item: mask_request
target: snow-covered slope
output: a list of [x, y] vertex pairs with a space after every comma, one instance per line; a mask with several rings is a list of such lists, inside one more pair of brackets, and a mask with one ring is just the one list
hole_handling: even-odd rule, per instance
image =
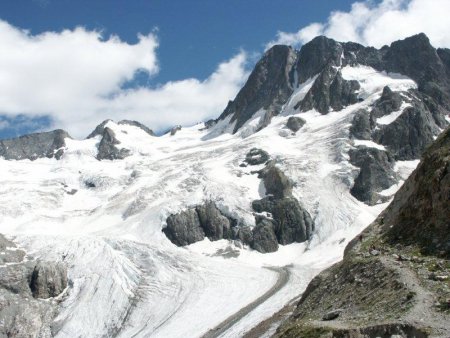
[[[106, 125], [113, 130], [121, 146], [132, 150], [133, 155], [122, 160], [99, 161], [95, 158], [97, 138], [79, 141], [67, 139], [65, 152], [61, 160], [47, 159], [12, 161], [0, 160], [3, 183], [0, 188], [1, 231], [11, 236], [35, 256], [55, 260], [63, 260], [69, 266], [69, 278], [73, 283], [56, 319], [59, 337], [118, 335], [124, 337], [137, 336], [174, 337], [199, 336], [268, 290], [277, 278], [276, 272], [263, 268], [289, 266], [291, 273], [288, 285], [229, 332], [229, 336], [247, 330], [279, 309], [299, 292], [299, 286], [304, 285], [320, 270], [340, 259], [345, 244], [380, 212], [384, 205], [369, 207], [353, 198], [349, 193], [348, 181], [353, 169], [346, 159], [346, 151], [352, 146], [348, 136], [348, 127], [354, 111], [369, 104], [381, 94], [378, 87], [364, 101], [343, 111], [322, 115], [313, 111], [301, 115], [307, 123], [296, 136], [285, 128], [287, 117], [281, 114], [265, 129], [246, 138], [236, 135], [225, 134], [206, 141], [201, 140], [209, 132], [200, 125], [182, 129], [173, 136], [152, 137], [137, 127], [110, 122]], [[314, 217], [317, 229], [310, 244], [294, 244], [281, 248], [278, 252], [264, 255], [224, 240], [212, 243], [208, 239], [185, 248], [177, 248], [160, 232], [168, 215], [210, 199], [248, 225], [254, 221], [250, 202], [261, 197], [261, 181], [251, 171], [256, 168], [239, 166], [250, 148], [261, 148], [269, 152], [291, 179], [297, 183], [293, 193]], [[397, 80], [383, 74], [387, 84], [395, 84]]]
[[[303, 82], [292, 84], [276, 95], [278, 100], [290, 95], [274, 116], [265, 121], [268, 110], [261, 108], [233, 134], [236, 123], [229, 114], [207, 130], [202, 123], [157, 138], [136, 125], [109, 121], [104, 125], [116, 148], [126, 150], [124, 159], [98, 161], [98, 149], [102, 134], [83, 140], [65, 139], [61, 159], [49, 158], [16, 161], [0, 159], [1, 176], [0, 195], [0, 231], [13, 239], [30, 254], [43, 259], [63, 262], [68, 266], [69, 287], [64, 296], [52, 329], [56, 337], [200, 337], [269, 291], [287, 270], [288, 278], [268, 300], [257, 306], [222, 334], [227, 337], [239, 336], [276, 312], [300, 293], [315, 274], [341, 259], [345, 245], [377, 216], [398, 188], [418, 163], [399, 156], [392, 169], [393, 183], [378, 193], [385, 198], [370, 206], [356, 199], [350, 192], [359, 169], [351, 164], [349, 152], [353, 149], [367, 148], [382, 152], [387, 148], [376, 139], [359, 139], [349, 132], [356, 115], [370, 111], [389, 90], [403, 94], [405, 101], [412, 100], [417, 83], [406, 76], [377, 70], [368, 66], [348, 65], [334, 69], [343, 81], [356, 81], [359, 85], [356, 102], [341, 109], [324, 114], [314, 108], [304, 112], [298, 109], [299, 100], [313, 96], [310, 92], [323, 79], [317, 74], [306, 74]], [[280, 169], [294, 182], [293, 195], [314, 219], [315, 229], [311, 241], [282, 246], [275, 253], [261, 254], [238, 242], [223, 240], [212, 242], [207, 239], [182, 248], [172, 244], [162, 232], [168, 216], [212, 200], [218, 208], [241, 224], [253, 226], [255, 220], [252, 202], [266, 196], [264, 185], [256, 172], [264, 166], [240, 166], [251, 148], [264, 149]], [[395, 122], [408, 112], [404, 107], [388, 117], [379, 116], [374, 130]], [[285, 126], [290, 116], [301, 117], [307, 123], [295, 134]], [[288, 65], [293, 62], [289, 51]], [[290, 77], [283, 73], [283, 80]]]

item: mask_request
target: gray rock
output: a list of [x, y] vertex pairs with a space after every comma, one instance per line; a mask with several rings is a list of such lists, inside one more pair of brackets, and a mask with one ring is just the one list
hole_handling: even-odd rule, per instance
[[205, 237], [205, 232], [201, 226], [198, 214], [195, 209], [188, 209], [179, 213], [171, 215], [167, 218], [167, 226], [162, 230], [171, 242], [178, 246], [183, 246], [191, 244], [204, 239]]
[[434, 135], [438, 134], [438, 129], [430, 112], [426, 109], [424, 105], [417, 103], [417, 104], [404, 110], [403, 114], [390, 124], [381, 126], [373, 132], [373, 138], [375, 142], [385, 145], [394, 156], [396, 160], [410, 160], [419, 158], [428, 145], [432, 143], [434, 139]]
[[285, 245], [297, 242], [301, 243], [310, 239], [314, 230], [314, 223], [309, 213], [305, 209], [301, 207], [297, 199], [290, 197], [292, 198], [284, 198], [276, 202], [274, 208], [270, 211], [276, 223], [276, 235], [279, 243]]
[[306, 122], [305, 120], [300, 117], [298, 117], [292, 116], [288, 118], [286, 125], [287, 128], [294, 132], [296, 132], [302, 128]]
[[49, 132], [35, 133], [11, 139], [4, 140], [0, 140], [0, 156], [8, 160], [20, 160], [25, 159], [34, 160], [40, 158], [50, 158], [55, 157], [56, 159], [60, 159], [64, 152], [65, 142], [65, 138], [71, 138], [69, 134], [63, 130], [59, 129]]
[[204, 123], [205, 127], [205, 129], [208, 129], [214, 126], [215, 124], [216, 126], [217, 121], [213, 119], [211, 119], [209, 120]]
[[67, 270], [64, 264], [61, 263], [38, 261], [35, 267], [31, 276], [30, 287], [33, 297], [37, 298], [46, 299], [51, 297], [55, 297], [62, 293], [67, 286]]
[[343, 79], [340, 71], [336, 71], [335, 66], [329, 64], [320, 74], [303, 100], [297, 103], [293, 108], [303, 111], [314, 109], [323, 114], [327, 114], [331, 109], [338, 111], [342, 109], [346, 106], [358, 102], [357, 92], [360, 87], [359, 83], [354, 80], [345, 80]]
[[121, 143], [118, 141], [113, 130], [106, 126], [103, 130], [102, 138], [98, 146], [98, 150], [97, 159], [99, 160], [103, 160], [107, 159], [108, 160], [123, 159], [131, 154], [129, 149], [122, 148], [118, 148], [115, 146]]
[[326, 321], [333, 320], [339, 317], [343, 311], [342, 309], [336, 309], [338, 310], [333, 310], [325, 314], [322, 318], [322, 320]]
[[375, 204], [380, 200], [384, 202], [383, 196], [378, 195], [379, 192], [392, 186], [396, 181], [396, 175], [393, 170], [394, 160], [387, 152], [375, 148], [357, 147], [359, 148], [349, 151], [350, 162], [354, 165], [360, 168], [359, 173], [354, 182], [354, 184], [350, 191], [352, 195], [358, 199], [371, 205]]
[[182, 129], [182, 126], [180, 125], [178, 125], [176, 126], [172, 128], [171, 127], [170, 134], [172, 136], [174, 136], [177, 132], [178, 131]]
[[103, 135], [105, 127], [108, 122], [113, 121], [110, 119], [106, 119], [108, 120], [104, 120], [103, 122], [96, 126], [96, 128], [86, 137], [87, 139], [94, 138], [94, 137], [99, 135]]
[[201, 226], [205, 233], [206, 237], [213, 241], [223, 239], [227, 239], [231, 238], [231, 227], [229, 219], [221, 214], [221, 213], [217, 208], [214, 202], [208, 200], [204, 205], [198, 206], [196, 208]]
[[354, 116], [352, 122], [350, 129], [350, 135], [357, 139], [364, 140], [371, 140], [372, 131], [370, 115], [366, 110], [362, 109], [357, 111]]
[[256, 225], [253, 230], [253, 240], [251, 246], [253, 249], [258, 251], [262, 253], [267, 253], [274, 252], [278, 250], [278, 243], [277, 238], [275, 234], [274, 228], [274, 224], [269, 219], [263, 218], [259, 218]]
[[232, 115], [231, 123], [236, 122], [233, 134], [249, 119], [260, 109], [265, 109], [274, 115], [278, 114], [282, 106], [293, 92], [292, 84], [293, 80], [292, 66], [296, 59], [296, 53], [292, 48], [287, 46], [277, 45], [268, 50], [256, 65], [243, 88], [239, 92], [234, 100], [230, 101], [218, 120], [223, 120], [228, 116]]
[[[53, 336], [55, 332], [52, 333], [52, 321], [56, 314], [56, 306], [54, 302], [48, 302], [41, 299], [33, 298], [32, 291], [30, 285], [33, 278], [33, 273], [36, 269], [40, 270], [38, 281], [33, 281], [40, 285], [38, 289], [46, 293], [56, 295], [67, 282], [67, 275], [64, 267], [57, 263], [49, 263], [40, 268], [39, 267], [41, 263], [36, 263], [30, 256], [28, 260], [24, 261], [25, 252], [17, 249], [16, 245], [12, 242], [0, 235], [0, 251], [7, 253], [4, 255], [0, 255], [2, 262], [0, 265], [0, 337], [33, 337], [48, 338]], [[55, 270], [49, 268], [49, 266], [56, 267]], [[10, 253], [16, 253], [12, 256]]]
[[252, 148], [246, 155], [245, 162], [249, 164], [250, 165], [257, 165], [265, 163], [269, 160], [269, 154], [265, 151], [261, 149], [256, 148]]
[[291, 196], [292, 192], [293, 185], [290, 179], [273, 163], [270, 163], [261, 171], [260, 176], [262, 177], [266, 190], [266, 194], [273, 195], [275, 199], [280, 199]]
[[232, 237], [237, 240], [238, 240], [247, 245], [252, 245], [253, 241], [253, 233], [252, 229], [248, 226], [237, 226], [233, 228], [232, 229], [233, 233]]

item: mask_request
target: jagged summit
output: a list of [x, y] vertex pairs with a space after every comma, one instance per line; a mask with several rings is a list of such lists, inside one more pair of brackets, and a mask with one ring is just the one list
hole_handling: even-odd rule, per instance
[[270, 121], [270, 115], [277, 115], [282, 106], [293, 92], [293, 86], [294, 80], [292, 72], [292, 68], [296, 58], [296, 52], [290, 47], [282, 45], [276, 45], [267, 51], [262, 58], [256, 65], [249, 78], [244, 86], [233, 101], [230, 101], [222, 114], [218, 119], [221, 120], [231, 115], [232, 117], [230, 123], [236, 122], [232, 133], [234, 133], [247, 121], [262, 108], [268, 110], [269, 118]]
[[[422, 33], [377, 49], [350, 42], [342, 43], [321, 35], [302, 46], [298, 52], [290, 47], [277, 45], [268, 50], [257, 64], [246, 83], [234, 100], [230, 102], [218, 120], [219, 121], [231, 116], [229, 123], [234, 123], [233, 133], [237, 132], [246, 122], [257, 116], [262, 116], [259, 129], [267, 125], [272, 116], [282, 113], [282, 107], [287, 104], [293, 91], [311, 78], [316, 77], [313, 85], [302, 99], [295, 102], [294, 112], [299, 113], [314, 109], [326, 115], [330, 110], [338, 111], [349, 105], [357, 102], [359, 87], [357, 83], [342, 76], [342, 69], [346, 67], [366, 66], [371, 67], [376, 71], [401, 74], [410, 78], [417, 83], [419, 92], [430, 97], [436, 104], [448, 109], [450, 94], [450, 56], [450, 52], [445, 49], [436, 50], [431, 44], [427, 36]], [[436, 117], [441, 123], [443, 117]], [[264, 114], [256, 114], [262, 110]]]

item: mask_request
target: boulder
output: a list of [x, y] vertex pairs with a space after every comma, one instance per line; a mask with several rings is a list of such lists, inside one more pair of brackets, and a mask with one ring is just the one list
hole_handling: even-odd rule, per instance
[[51, 297], [55, 297], [62, 293], [67, 286], [67, 270], [64, 264], [58, 262], [38, 261], [31, 276], [30, 287], [34, 298], [46, 299]]
[[204, 230], [201, 226], [200, 220], [197, 211], [194, 209], [187, 209], [187, 210], [171, 215], [167, 219], [167, 226], [163, 230], [163, 231], [170, 241], [178, 246], [183, 246], [191, 244], [204, 239], [205, 238], [205, 234]]
[[275, 233], [274, 229], [274, 225], [272, 221], [266, 218], [259, 218], [256, 225], [253, 230], [253, 240], [251, 246], [253, 249], [258, 251], [262, 253], [267, 253], [274, 252], [278, 250], [278, 242]]
[[296, 132], [301, 129], [306, 122], [305, 120], [300, 117], [292, 116], [288, 118], [286, 125], [287, 128], [294, 132]]
[[265, 151], [261, 149], [256, 148], [252, 148], [246, 155], [245, 162], [249, 164], [250, 165], [257, 165], [265, 163], [269, 160], [269, 154]]
[[293, 185], [290, 179], [273, 163], [270, 163], [261, 171], [260, 176], [263, 180], [267, 195], [273, 195], [275, 199], [280, 199], [291, 196], [292, 192]]

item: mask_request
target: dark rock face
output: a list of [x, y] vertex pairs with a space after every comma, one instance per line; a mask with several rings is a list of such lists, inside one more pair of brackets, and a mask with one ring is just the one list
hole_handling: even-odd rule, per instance
[[262, 177], [266, 190], [266, 194], [273, 195], [275, 199], [280, 199], [291, 196], [292, 192], [293, 184], [285, 174], [276, 166], [272, 163], [270, 163], [260, 172], [260, 177]]
[[206, 236], [211, 240], [227, 239], [231, 238], [231, 225], [229, 219], [223, 215], [217, 208], [214, 202], [208, 201], [203, 205], [195, 207], [199, 218], [200, 224], [204, 231]]
[[179, 125], [178, 125], [174, 127], [170, 130], [170, 135], [173, 136], [177, 133], [177, 131], [181, 130], [183, 128]]
[[257, 165], [265, 163], [269, 160], [269, 154], [265, 151], [261, 149], [256, 148], [252, 148], [246, 155], [245, 162], [250, 165]]
[[[47, 262], [37, 262], [28, 257], [32, 260], [24, 260], [25, 252], [17, 248], [15, 244], [4, 237], [0, 234], [0, 252], [4, 253], [0, 257], [0, 337], [48, 337], [51, 330], [52, 321], [56, 314], [56, 307], [54, 303], [42, 300], [41, 298], [55, 297], [61, 293], [67, 285], [67, 274], [66, 269], [61, 263]], [[35, 286], [38, 294], [32, 290]], [[35, 271], [38, 271], [35, 278]]]
[[184, 246], [202, 240], [206, 237], [213, 241], [223, 239], [239, 240], [243, 243], [262, 253], [277, 251], [279, 243], [284, 245], [309, 240], [314, 230], [314, 223], [308, 212], [300, 206], [299, 202], [292, 196], [292, 184], [282, 172], [272, 164], [267, 166], [263, 174], [266, 190], [272, 194], [260, 200], [256, 200], [252, 204], [253, 209], [259, 213], [267, 212], [272, 214], [273, 219], [260, 215], [255, 216], [255, 226], [252, 230], [249, 226], [236, 226], [237, 222], [223, 214], [211, 200], [206, 203], [167, 217], [167, 226], [162, 230], [171, 242], [179, 246]]
[[392, 123], [381, 127], [373, 132], [373, 139], [378, 143], [385, 145], [389, 151], [393, 154], [396, 160], [410, 160], [418, 158], [429, 144], [433, 143], [434, 137], [438, 132], [436, 125], [430, 112], [426, 110], [422, 104], [417, 106], [406, 108], [402, 114]]
[[357, 139], [364, 140], [370, 140], [372, 132], [371, 119], [370, 114], [365, 110], [360, 110], [355, 113], [352, 123], [350, 127], [350, 135]]
[[106, 120], [105, 120], [97, 126], [96, 127], [87, 137], [87, 139], [89, 139], [99, 135], [103, 135], [105, 127], [108, 122], [113, 121], [109, 119], [108, 119]]
[[292, 183], [281, 170], [272, 163], [269, 163], [260, 173], [266, 189], [266, 193], [268, 196], [260, 200], [253, 201], [252, 206], [255, 211], [259, 213], [266, 212], [271, 213], [273, 220], [273, 224], [274, 230], [278, 243], [285, 245], [297, 242], [303, 242], [310, 239], [314, 230], [314, 223], [310, 215], [292, 195]]
[[395, 196], [392, 202], [381, 216], [390, 241], [408, 244], [418, 244], [426, 254], [438, 254], [450, 258], [450, 141], [450, 128], [446, 129], [424, 154], [418, 167], [408, 179]]
[[191, 244], [204, 239], [205, 237], [205, 232], [201, 226], [198, 214], [195, 209], [188, 209], [177, 214], [170, 215], [167, 219], [167, 226], [162, 230], [171, 242], [179, 246], [183, 246]]
[[[354, 116], [350, 130], [350, 135], [356, 139], [371, 140], [386, 147], [385, 155], [374, 149], [371, 156], [355, 151], [350, 152], [350, 162], [356, 166], [360, 167], [361, 171], [351, 191], [354, 196], [360, 200], [370, 204], [377, 203], [377, 192], [387, 188], [389, 183], [395, 183], [395, 176], [392, 171], [393, 160], [410, 160], [418, 158], [429, 144], [433, 142], [434, 136], [439, 133], [439, 125], [444, 123], [437, 117], [443, 116], [442, 112], [436, 113], [439, 109], [433, 101], [416, 90], [401, 93], [392, 91], [389, 87], [385, 87], [381, 96], [374, 104], [370, 111], [360, 110]], [[392, 113], [401, 113], [397, 118], [388, 124], [379, 124], [376, 120]], [[408, 106], [402, 110], [402, 105], [406, 102]], [[358, 156], [363, 158], [358, 160]], [[379, 153], [376, 157], [375, 152]], [[384, 198], [379, 200], [383, 202]]]
[[358, 147], [358, 148], [349, 152], [350, 158], [350, 162], [361, 169], [355, 180], [354, 185], [350, 190], [351, 194], [359, 200], [367, 203], [370, 205], [374, 205], [380, 200], [384, 203], [384, 198], [376, 193], [388, 188], [396, 182], [396, 176], [393, 170], [394, 160], [387, 152], [374, 148]]
[[305, 209], [301, 207], [297, 199], [290, 197], [276, 199], [272, 197], [266, 197], [262, 199], [254, 201], [252, 204], [254, 210], [259, 213], [268, 212], [272, 215], [274, 222], [274, 230], [278, 243], [285, 245], [297, 242], [301, 243], [310, 239], [314, 230], [314, 223], [309, 213]]
[[287, 128], [294, 132], [296, 132], [302, 128], [306, 122], [305, 120], [300, 117], [298, 117], [292, 116], [288, 118], [286, 125]]
[[231, 122], [237, 121], [233, 132], [235, 132], [249, 119], [259, 110], [263, 108], [269, 111], [275, 111], [276, 115], [293, 91], [291, 84], [292, 83], [291, 74], [292, 66], [296, 58], [296, 53], [291, 47], [279, 45], [273, 47], [266, 52], [261, 60], [258, 62], [245, 85], [238, 94], [235, 100], [229, 102], [225, 110], [219, 118], [219, 120], [223, 119], [229, 115], [233, 116]]
[[38, 262], [34, 268], [31, 278], [30, 284], [30, 288], [34, 297], [37, 298], [48, 299], [46, 298], [54, 297], [62, 293], [67, 286], [67, 269], [63, 264], [59, 263], [38, 261]]
[[358, 102], [357, 91], [360, 87], [359, 83], [354, 80], [349, 81], [343, 79], [340, 71], [335, 70], [334, 66], [329, 65], [322, 71], [307, 94], [304, 99], [297, 103], [294, 108], [303, 111], [314, 109], [323, 114], [327, 114], [331, 109], [338, 111], [348, 105]]
[[115, 146], [121, 143], [116, 139], [114, 131], [108, 127], [105, 127], [103, 130], [102, 138], [98, 146], [98, 150], [97, 159], [100, 160], [109, 159], [107, 160], [122, 159], [130, 155], [130, 150], [123, 148], [119, 149]]
[[265, 218], [261, 218], [257, 220], [256, 225], [253, 230], [253, 240], [251, 243], [251, 247], [256, 250], [262, 253], [267, 253], [274, 252], [278, 250], [278, 243], [277, 238], [275, 234], [274, 228], [275, 226], [271, 220]]
[[66, 131], [58, 129], [50, 132], [36, 133], [27, 135], [12, 139], [0, 140], [0, 157], [3, 157], [7, 160], [15, 160], [28, 159], [33, 160], [46, 157], [49, 158], [55, 157], [56, 159], [60, 159], [64, 152], [65, 142], [65, 138], [71, 138], [69, 134]]

